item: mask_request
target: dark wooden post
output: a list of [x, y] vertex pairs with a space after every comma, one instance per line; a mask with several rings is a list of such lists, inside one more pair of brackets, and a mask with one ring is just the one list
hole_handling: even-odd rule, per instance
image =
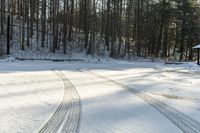
[[7, 55], [11, 54], [10, 53], [10, 16], [8, 16], [7, 25]]
[[200, 65], [200, 49], [198, 49], [198, 55], [197, 60], [197, 64]]

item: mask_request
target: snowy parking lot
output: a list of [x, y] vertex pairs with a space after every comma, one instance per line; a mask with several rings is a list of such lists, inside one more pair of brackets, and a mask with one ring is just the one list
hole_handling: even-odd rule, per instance
[[2, 61], [0, 64], [0, 116], [1, 121], [0, 126], [0, 132], [6, 133], [64, 132], [97, 133], [177, 133], [181, 132], [194, 133], [200, 133], [200, 72], [199, 67], [192, 64], [174, 66], [161, 63], [139, 62], [132, 63], [124, 61], [103, 62], [95, 63], [73, 62], [61, 62], [31, 61], [18, 61], [10, 62]]

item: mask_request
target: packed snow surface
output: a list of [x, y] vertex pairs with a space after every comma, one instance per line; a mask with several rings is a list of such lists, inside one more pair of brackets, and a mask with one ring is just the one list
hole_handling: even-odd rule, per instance
[[62, 70], [63, 74], [72, 82], [78, 92], [81, 99], [82, 106], [79, 133], [150, 133], [181, 133], [182, 131], [162, 114], [143, 100], [135, 95], [132, 94], [123, 88], [106, 80], [91, 74], [91, 72], [98, 74], [121, 83], [125, 85], [143, 92], [173, 107], [200, 123], [200, 72], [200, 67], [192, 63], [186, 63], [182, 65], [165, 65], [162, 63], [138, 62], [114, 61], [105, 62], [107, 61], [89, 63], [79, 62], [62, 62], [32, 61], [16, 61], [11, 59], [11, 60], [4, 60], [0, 61], [0, 117], [0, 132], [5, 133], [28, 133], [37, 132], [53, 114], [59, 105], [62, 99], [64, 91], [64, 86], [62, 81], [52, 70]]

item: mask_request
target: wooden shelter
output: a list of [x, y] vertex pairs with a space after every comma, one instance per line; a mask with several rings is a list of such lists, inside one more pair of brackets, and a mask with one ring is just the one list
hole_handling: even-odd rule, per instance
[[198, 45], [193, 47], [193, 49], [197, 49], [198, 51], [197, 60], [197, 64], [200, 65], [200, 44]]

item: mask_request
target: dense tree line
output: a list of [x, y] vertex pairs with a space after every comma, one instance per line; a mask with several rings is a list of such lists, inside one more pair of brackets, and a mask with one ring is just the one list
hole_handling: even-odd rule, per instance
[[[19, 32], [21, 47], [22, 50], [32, 46], [31, 39], [35, 37], [37, 41], [37, 48], [49, 48], [51, 52], [56, 52], [57, 49], [62, 49], [64, 54], [68, 50], [73, 50], [73, 43], [78, 43], [82, 51], [85, 50], [89, 54], [98, 54], [103, 49], [108, 52], [111, 57], [121, 57], [126, 56], [130, 57], [134, 56], [151, 57], [160, 57], [164, 58], [172, 56], [176, 53], [180, 53], [180, 60], [191, 60], [194, 56], [192, 48], [194, 45], [200, 42], [200, 6], [197, 0], [1, 0], [0, 15], [1, 19], [0, 24], [1, 37], [5, 36], [7, 16], [11, 17], [10, 27], [11, 32], [10, 37], [12, 41], [14, 32]], [[19, 31], [13, 30], [15, 26], [20, 26]], [[15, 19], [19, 20], [20, 24], [15, 24]]]

